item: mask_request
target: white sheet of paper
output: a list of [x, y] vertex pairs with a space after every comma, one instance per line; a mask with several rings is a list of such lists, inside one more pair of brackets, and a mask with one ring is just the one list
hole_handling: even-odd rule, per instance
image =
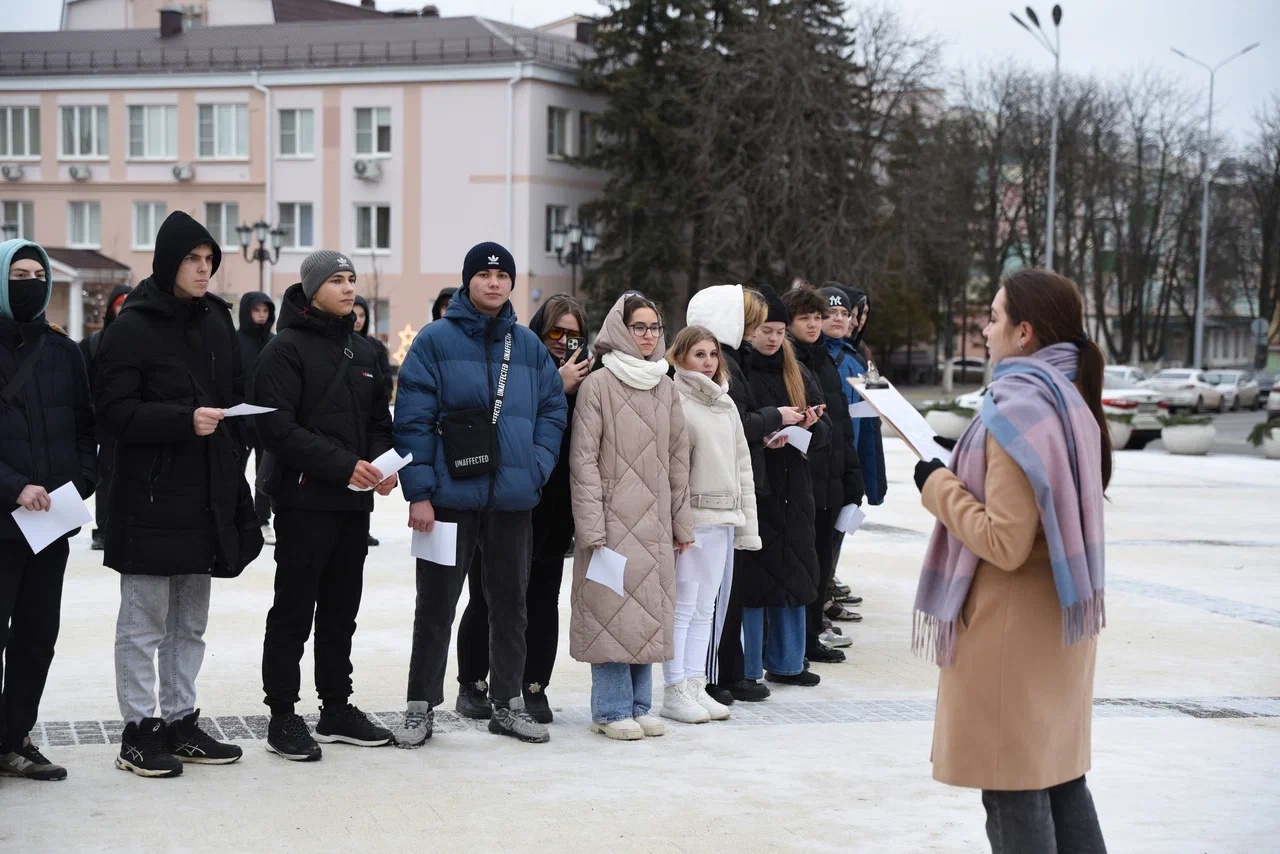
[[620, 596], [625, 596], [624, 580], [626, 560], [625, 556], [606, 547], [594, 551], [586, 572], [586, 579], [594, 581], [607, 587], [612, 590]]
[[849, 414], [852, 419], [877, 418], [880, 417], [878, 412], [868, 403], [864, 400], [854, 404], [849, 404]]
[[92, 522], [94, 517], [72, 483], [68, 482], [49, 493], [51, 505], [49, 511], [31, 511], [21, 507], [14, 510], [12, 516], [34, 553], [38, 553], [55, 541], [72, 530]]
[[[371, 462], [372, 466], [383, 474], [383, 482], [412, 461], [412, 453], [402, 457], [392, 448]], [[361, 488], [348, 484], [348, 489], [352, 491], [363, 492], [371, 491], [375, 487]]]
[[229, 417], [246, 416], [266, 413], [275, 411], [275, 408], [252, 405], [247, 403], [243, 403], [223, 410], [224, 417]]
[[766, 437], [766, 445], [770, 445], [778, 438], [784, 436], [788, 438], [788, 444], [793, 446], [803, 454], [807, 454], [808, 449], [812, 439], [812, 433], [808, 430], [792, 424]]
[[854, 504], [844, 505], [840, 511], [834, 525], [835, 529], [849, 535], [857, 531], [866, 519], [866, 515], [858, 505]]
[[436, 521], [430, 534], [413, 530], [411, 541], [411, 556], [445, 566], [455, 566], [457, 561], [457, 523]]
[[882, 389], [867, 389], [861, 378], [848, 379], [855, 389], [901, 436], [913, 453], [925, 460], [936, 458], [946, 464], [950, 463], [951, 452], [934, 442], [935, 433], [921, 413], [892, 386]]

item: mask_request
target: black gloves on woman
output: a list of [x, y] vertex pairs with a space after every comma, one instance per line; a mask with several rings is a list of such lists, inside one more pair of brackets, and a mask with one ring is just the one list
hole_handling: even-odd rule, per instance
[[922, 460], [918, 462], [915, 468], [914, 479], [918, 488], [922, 493], [926, 482], [930, 475], [939, 469], [945, 469], [946, 465], [940, 460], [935, 458], [928, 461]]

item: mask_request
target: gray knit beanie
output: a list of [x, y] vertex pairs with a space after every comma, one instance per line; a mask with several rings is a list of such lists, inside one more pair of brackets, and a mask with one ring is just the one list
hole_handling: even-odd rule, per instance
[[348, 256], [333, 250], [321, 249], [313, 252], [304, 259], [300, 268], [301, 282], [306, 299], [310, 302], [318, 291], [331, 276], [339, 272], [356, 272]]

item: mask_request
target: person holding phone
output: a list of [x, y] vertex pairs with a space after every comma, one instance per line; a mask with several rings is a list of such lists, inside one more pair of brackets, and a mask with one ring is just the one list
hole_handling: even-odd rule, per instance
[[[806, 608], [819, 594], [820, 565], [815, 547], [815, 510], [809, 461], [783, 436], [774, 435], [765, 445], [763, 469], [754, 472], [759, 530], [763, 549], [741, 554], [745, 679], [809, 687], [819, 683], [819, 676], [805, 669]], [[797, 360], [786, 334], [790, 316], [785, 303], [767, 284], [758, 288], [767, 303], [766, 321], [754, 332], [751, 383], [755, 399], [760, 405], [790, 406], [803, 411], [803, 419], [797, 426], [812, 432], [810, 455], [827, 446], [831, 433], [829, 418], [818, 410], [824, 399], [816, 381]]]
[[[526, 710], [538, 724], [552, 723], [554, 716], [546, 693], [558, 652], [559, 624], [558, 597], [562, 581], [564, 560], [575, 536], [569, 482], [569, 450], [578, 389], [590, 369], [586, 343], [587, 318], [580, 302], [565, 293], [550, 297], [531, 319], [528, 327], [538, 334], [558, 368], [567, 400], [568, 426], [563, 435], [559, 458], [542, 492], [541, 499], [532, 512], [532, 555], [526, 602], [528, 624], [525, 632], [526, 652], [522, 690]], [[459, 693], [456, 709], [464, 717], [487, 720], [491, 713], [486, 694], [489, 668], [489, 613], [479, 568], [474, 566], [469, 578], [469, 602], [459, 622], [457, 650]]]

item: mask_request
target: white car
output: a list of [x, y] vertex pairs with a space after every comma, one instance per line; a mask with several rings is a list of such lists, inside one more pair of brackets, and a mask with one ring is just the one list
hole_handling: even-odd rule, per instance
[[1161, 393], [1164, 398], [1171, 413], [1181, 409], [1198, 413], [1208, 409], [1214, 409], [1220, 412], [1224, 411], [1224, 395], [1216, 387], [1205, 380], [1205, 372], [1191, 369], [1165, 369], [1143, 383], [1144, 386]]
[[[985, 377], [986, 363], [983, 359], [972, 357], [957, 357], [949, 360], [953, 366], [953, 379], [960, 382], [975, 381], [980, 381]], [[945, 371], [948, 363], [944, 360], [938, 363], [938, 370], [940, 377]]]
[[1210, 371], [1205, 374], [1206, 381], [1215, 386], [1224, 396], [1225, 406], [1233, 411], [1242, 408], [1254, 409], [1259, 407], [1259, 386], [1250, 373], [1245, 371]]
[[1163, 425], [1160, 419], [1161, 411], [1169, 407], [1162, 393], [1147, 386], [1147, 378], [1139, 369], [1128, 366], [1109, 366], [1104, 369], [1102, 400], [1104, 412], [1108, 414], [1131, 415], [1132, 433], [1125, 449], [1141, 450], [1150, 442], [1160, 437]]
[[982, 405], [982, 401], [987, 391], [988, 387], [985, 386], [975, 391], [958, 396], [955, 400], [956, 405], [977, 412], [981, 410]]

